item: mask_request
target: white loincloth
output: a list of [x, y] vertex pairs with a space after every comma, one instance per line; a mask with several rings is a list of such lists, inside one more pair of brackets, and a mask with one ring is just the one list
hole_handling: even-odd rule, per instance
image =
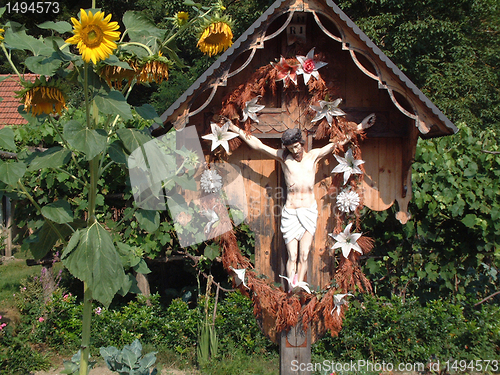
[[300, 241], [306, 231], [307, 231], [312, 235], [314, 235], [316, 229], [318, 216], [317, 204], [315, 201], [310, 208], [307, 207], [294, 209], [287, 208], [286, 206], [282, 208], [281, 223], [281, 231], [286, 244], [288, 244], [291, 240], [296, 239]]

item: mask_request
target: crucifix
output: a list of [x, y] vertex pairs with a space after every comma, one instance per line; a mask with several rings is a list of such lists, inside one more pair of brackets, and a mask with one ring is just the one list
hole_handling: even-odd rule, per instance
[[[237, 134], [251, 148], [262, 152], [281, 163], [287, 190], [286, 202], [282, 210], [280, 230], [283, 236], [287, 251], [286, 274], [285, 278], [288, 283], [288, 288], [290, 292], [297, 288], [308, 289], [305, 277], [307, 270], [308, 258], [317, 224], [318, 213], [316, 200], [313, 190], [315, 182], [315, 175], [317, 164], [320, 160], [331, 153], [337, 147], [345, 144], [351, 140], [347, 137], [337, 144], [332, 142], [320, 148], [315, 148], [306, 152], [304, 148], [304, 142], [300, 129], [289, 129], [284, 132], [280, 140], [285, 148], [277, 149], [268, 146], [255, 136], [246, 134], [238, 127], [231, 123], [228, 128]], [[357, 130], [361, 131], [373, 125], [375, 119], [374, 115], [370, 115], [357, 125]]]

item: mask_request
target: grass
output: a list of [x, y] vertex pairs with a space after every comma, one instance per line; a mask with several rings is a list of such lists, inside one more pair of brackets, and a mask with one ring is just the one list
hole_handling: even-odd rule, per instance
[[[31, 275], [40, 275], [41, 273], [42, 266], [27, 266], [26, 259], [31, 258], [31, 254], [25, 253], [18, 251], [13, 251], [14, 255], [14, 259], [10, 259], [0, 265], [0, 313], [6, 320], [15, 321], [19, 318], [16, 307], [14, 294], [18, 293], [22, 281]], [[57, 272], [62, 268], [62, 264], [56, 264], [53, 271]]]
[[271, 356], [266, 356], [254, 354], [250, 356], [241, 351], [242, 350], [235, 349], [219, 359], [211, 361], [209, 364], [201, 369], [203, 374], [208, 375], [279, 375], [279, 359], [277, 355]]

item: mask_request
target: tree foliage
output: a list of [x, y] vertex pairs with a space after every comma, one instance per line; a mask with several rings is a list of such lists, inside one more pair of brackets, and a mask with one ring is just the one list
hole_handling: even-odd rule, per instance
[[500, 72], [497, 68], [500, 64], [500, 39], [498, 35], [500, 31], [500, 6], [496, 0], [459, 0], [451, 5], [439, 0], [427, 0], [415, 2], [404, 0], [346, 0], [338, 3], [353, 20], [402, 70], [453, 122], [464, 122], [472, 128], [483, 128], [498, 127], [500, 120], [500, 93], [498, 89], [500, 81]]

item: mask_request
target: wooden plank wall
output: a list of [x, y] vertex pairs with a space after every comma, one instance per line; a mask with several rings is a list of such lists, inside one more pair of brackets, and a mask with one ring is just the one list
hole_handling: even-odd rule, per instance
[[[282, 172], [279, 162], [266, 158], [262, 153], [256, 152], [245, 145], [241, 145], [231, 156], [229, 162], [238, 165], [241, 169], [245, 184], [245, 190], [247, 209], [247, 217], [246, 222], [255, 234], [256, 240], [255, 248], [260, 250], [255, 252], [255, 266], [258, 274], [263, 274], [273, 282], [282, 282], [278, 275], [284, 271], [283, 254], [284, 244], [279, 227], [279, 218], [281, 214], [281, 208], [284, 203], [285, 193], [282, 183]], [[266, 143], [273, 147], [277, 147], [278, 140], [267, 140]]]
[[376, 138], [374, 139], [368, 139], [363, 143], [362, 152], [366, 174], [363, 186], [364, 192], [364, 202], [365, 206], [377, 211], [385, 210], [391, 207], [400, 192], [402, 171], [402, 144], [400, 139], [394, 138]]

